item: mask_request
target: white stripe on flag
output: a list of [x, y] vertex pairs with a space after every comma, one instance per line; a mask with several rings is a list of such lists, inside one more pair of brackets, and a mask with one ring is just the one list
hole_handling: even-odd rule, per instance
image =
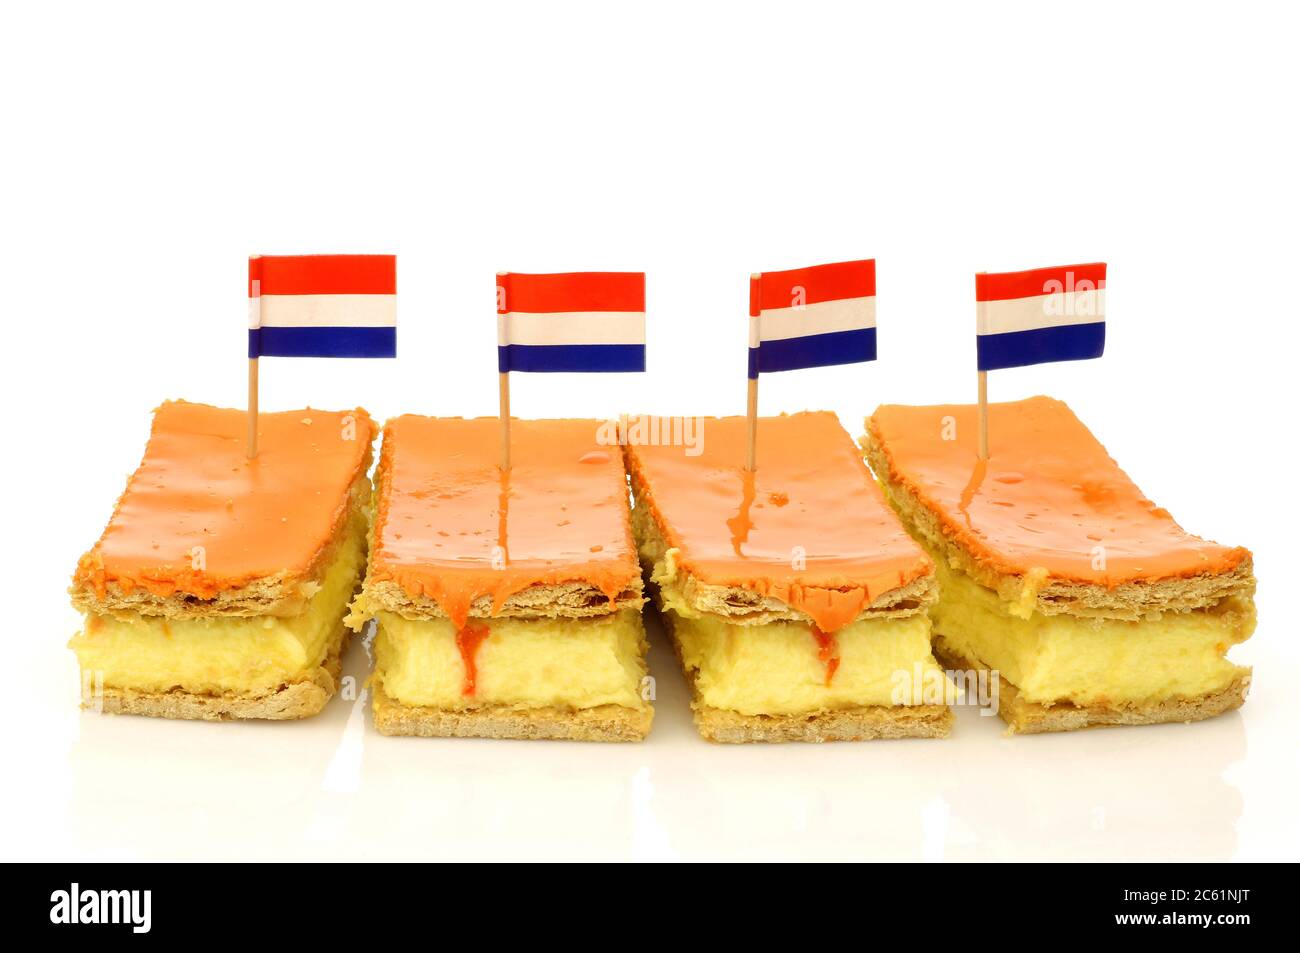
[[1081, 324], [1104, 322], [1104, 304], [1105, 288], [1065, 292], [1021, 298], [977, 302], [977, 334], [982, 335], [998, 334]]
[[[396, 296], [377, 294], [322, 294], [318, 295], [263, 295], [250, 299], [250, 327], [396, 327]], [[260, 302], [260, 325], [251, 323], [256, 317], [256, 302]]]
[[643, 345], [646, 341], [644, 312], [573, 312], [539, 313], [512, 312], [505, 315], [498, 315], [498, 336], [500, 345]]
[[[773, 341], [876, 327], [875, 296], [868, 296], [813, 303], [798, 307], [763, 309], [759, 323], [760, 341]], [[751, 347], [758, 343], [753, 341], [751, 331]]]

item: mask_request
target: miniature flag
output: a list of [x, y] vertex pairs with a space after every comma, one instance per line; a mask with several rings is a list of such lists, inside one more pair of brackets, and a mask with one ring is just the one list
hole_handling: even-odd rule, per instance
[[1104, 305], [1106, 266], [1103, 262], [976, 276], [978, 370], [984, 371], [1043, 363], [1097, 358], [1103, 354], [1105, 338]]
[[534, 274], [506, 273], [498, 276], [497, 295], [499, 372], [641, 372], [646, 368], [645, 327], [645, 273], [609, 272], [584, 272], [580, 273]]
[[249, 258], [249, 356], [377, 358], [396, 356], [396, 258], [391, 255], [313, 255], [305, 256], [255, 256]]
[[876, 360], [875, 263], [873, 259], [821, 265], [786, 271], [765, 273], [751, 277], [750, 314], [749, 378], [756, 378], [760, 372], [774, 372]]

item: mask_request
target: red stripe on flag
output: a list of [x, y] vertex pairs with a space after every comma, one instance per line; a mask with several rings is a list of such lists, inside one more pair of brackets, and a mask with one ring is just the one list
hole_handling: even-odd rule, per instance
[[504, 294], [498, 293], [498, 313], [551, 313], [599, 311], [614, 312], [645, 312], [645, 274], [640, 272], [579, 272], [573, 273], [539, 274], [508, 273], [498, 276], [497, 281]]
[[1074, 265], [1058, 266], [1008, 273], [982, 273], [976, 275], [976, 301], [1008, 300], [1076, 290], [1081, 283], [1093, 289], [1105, 287], [1106, 263], [1087, 263]]
[[818, 265], [785, 271], [762, 273], [757, 281], [751, 281], [751, 315], [757, 316], [760, 311], [791, 307], [799, 303], [806, 304], [871, 296], [876, 295], [876, 275], [874, 259]]
[[396, 255], [308, 255], [304, 256], [259, 256], [249, 258], [249, 297], [253, 296], [253, 282], [260, 279], [260, 292], [264, 295], [356, 294], [396, 294]]

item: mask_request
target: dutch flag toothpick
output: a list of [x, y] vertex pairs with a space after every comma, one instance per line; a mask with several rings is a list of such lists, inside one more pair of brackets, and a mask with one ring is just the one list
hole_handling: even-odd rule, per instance
[[988, 459], [987, 371], [1046, 363], [1097, 358], [1104, 353], [1106, 263], [1088, 263], [1004, 273], [984, 273], [976, 274], [978, 399], [979, 403], [979, 457]]
[[248, 455], [251, 460], [257, 454], [258, 362], [261, 357], [391, 358], [396, 356], [396, 260], [394, 255], [307, 255], [299, 256], [250, 256], [248, 274], [249, 316], [248, 341], [249, 376], [248, 405]]
[[871, 361], [876, 359], [875, 259], [868, 259], [751, 275], [749, 377], [754, 378], [763, 373]]
[[504, 273], [498, 276], [498, 368], [500, 372], [637, 372], [645, 370], [645, 273], [615, 272], [586, 272], [553, 274]]
[[641, 272], [591, 272], [532, 274], [502, 272], [497, 277], [498, 360], [501, 432], [501, 468], [509, 470], [509, 372], [640, 372], [646, 369], [645, 274]]
[[395, 255], [310, 255], [306, 256], [257, 256], [249, 258], [249, 296], [250, 302], [249, 359], [267, 356], [304, 357], [396, 357], [396, 276]]
[[1106, 266], [1103, 262], [1006, 273], [976, 275], [978, 370], [984, 371], [1052, 362], [1097, 358], [1103, 354], [1105, 338], [1104, 306]]
[[876, 360], [876, 272], [874, 259], [818, 265], [785, 271], [751, 275], [748, 368], [748, 428], [747, 469], [754, 470], [756, 455], [757, 417], [757, 386], [759, 375], [766, 373], [871, 361]]

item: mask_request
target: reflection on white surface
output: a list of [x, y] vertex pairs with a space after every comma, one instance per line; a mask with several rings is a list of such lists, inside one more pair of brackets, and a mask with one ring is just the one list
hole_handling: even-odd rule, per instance
[[950, 807], [942, 797], [935, 796], [925, 807], [922, 812], [923, 833], [922, 846], [922, 858], [927, 861], [939, 861], [944, 859], [945, 849], [949, 825]]
[[1235, 712], [1207, 722], [1018, 737], [980, 739], [988, 770], [986, 783], [978, 784], [978, 774], [944, 786], [957, 824], [949, 859], [1015, 859], [1031, 844], [1037, 855], [1061, 859], [1096, 856], [1127, 860], [1225, 860], [1234, 856], [1243, 803], [1240, 791], [1225, 780], [1226, 769], [1246, 756], [1246, 740], [1241, 715]]
[[1222, 859], [1236, 855], [1244, 796], [1224, 775], [1247, 754], [1243, 716], [1236, 713], [1205, 723], [1008, 738], [999, 722], [962, 708], [952, 739], [819, 745], [717, 746], [700, 741], [689, 719], [687, 691], [658, 627], [652, 625], [652, 661], [659, 692], [654, 730], [646, 744], [623, 745], [381, 737], [370, 725], [366, 651], [354, 643], [345, 660], [345, 674], [355, 677], [359, 698], [333, 701], [319, 717], [298, 723], [201, 723], [81, 714], [67, 755], [71, 766], [65, 852], [93, 857], [253, 859], [257, 858], [704, 859], [805, 858], [955, 860], [994, 859]]

